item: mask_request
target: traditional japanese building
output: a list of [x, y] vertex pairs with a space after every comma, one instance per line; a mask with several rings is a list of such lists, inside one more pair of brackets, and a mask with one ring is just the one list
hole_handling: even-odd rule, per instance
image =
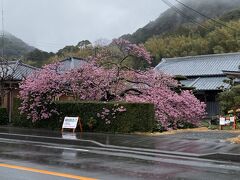
[[217, 100], [217, 96], [219, 92], [226, 88], [229, 88], [230, 86], [227, 82], [230, 72], [239, 72], [240, 62], [240, 53], [229, 53], [225, 54], [218, 54], [208, 55], [194, 56], [174, 58], [164, 58], [155, 68], [155, 70], [164, 72], [171, 75], [176, 76], [183, 76], [187, 79], [181, 81], [182, 85], [186, 87], [195, 88], [196, 92], [196, 97], [207, 104], [207, 110], [208, 116], [213, 116], [219, 114], [219, 106]]
[[13, 99], [18, 96], [19, 88], [19, 83], [29, 75], [34, 72], [37, 68], [34, 67], [23, 63], [20, 61], [4, 61], [0, 62], [0, 107], [2, 107], [7, 108], [9, 115], [9, 119], [11, 122], [11, 118], [13, 106]]

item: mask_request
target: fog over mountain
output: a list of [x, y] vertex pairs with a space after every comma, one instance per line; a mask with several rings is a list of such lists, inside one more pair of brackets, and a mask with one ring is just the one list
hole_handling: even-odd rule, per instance
[[[149, 22], [150, 20], [159, 16], [159, 15], [168, 8], [161, 0], [3, 0], [4, 20], [4, 26], [5, 30], [20, 38], [29, 44], [42, 50], [50, 52], [51, 51], [56, 52], [68, 45], [74, 45], [83, 40], [87, 40], [94, 42], [100, 39], [111, 39], [116, 38], [126, 33], [132, 33]], [[0, 2], [0, 10], [2, 5]]]
[[[149, 23], [145, 26], [137, 30], [136, 33], [123, 35], [122, 37], [136, 43], [145, 42], [149, 38], [155, 35], [161, 35], [167, 32], [176, 30], [180, 26], [187, 23], [191, 24], [191, 17], [194, 21], [201, 22], [208, 19], [187, 8], [181, 4], [174, 0], [170, 1], [170, 3], [175, 4], [176, 8], [172, 7], [167, 10], [163, 13], [155, 20]], [[192, 0], [177, 0], [182, 2], [193, 9], [207, 16], [212, 18], [216, 18], [228, 12], [240, 7], [240, 0], [198, 0], [200, 1]], [[181, 11], [179, 13], [175, 11]]]
[[[26, 54], [34, 50], [35, 48], [29, 45], [20, 39], [8, 32], [4, 32], [4, 37], [2, 31], [1, 33], [0, 44], [0, 51], [2, 55], [2, 51], [4, 52], [4, 56], [10, 58], [18, 58], [25, 55]], [[3, 36], [4, 38], [2, 39]]]
[[[44, 0], [40, 1], [24, 0], [4, 0], [4, 16], [5, 30], [11, 32], [14, 36], [6, 32], [4, 41], [5, 43], [4, 49], [6, 56], [21, 56], [33, 50], [34, 46], [39, 49], [49, 51], [53, 50], [56, 52], [68, 45], [75, 45], [83, 39], [87, 39], [94, 43], [98, 39], [105, 37], [109, 39], [118, 37], [125, 33], [135, 33], [124, 35], [123, 37], [137, 43], [144, 42], [149, 38], [155, 35], [161, 35], [167, 32], [173, 31], [183, 24], [192, 24], [189, 20], [176, 12], [173, 7], [163, 12], [167, 6], [160, 0], [151, 0], [150, 4], [147, 0], [132, 0], [131, 3], [126, 0], [115, 1], [107, 0], [103, 0], [101, 4], [98, 0], [72, 0], [70, 4], [68, 0]], [[189, 6], [206, 15], [214, 18], [219, 17], [225, 13], [240, 7], [240, 0], [178, 0], [185, 3]], [[188, 16], [199, 22], [207, 19], [184, 7], [175, 0], [167, 0], [175, 5]], [[150, 19], [154, 19], [150, 23], [134, 32], [137, 28], [142, 26], [147, 23]], [[0, 40], [0, 48], [2, 48], [2, 43]], [[158, 18], [154, 20], [159, 14], [161, 14]]]

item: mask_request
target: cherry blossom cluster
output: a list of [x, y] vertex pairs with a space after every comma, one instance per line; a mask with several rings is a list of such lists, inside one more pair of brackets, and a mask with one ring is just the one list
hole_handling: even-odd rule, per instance
[[147, 51], [146, 50], [143, 44], [138, 45], [134, 44], [133, 44], [130, 42], [124, 39], [114, 39], [113, 42], [113, 44], [117, 45], [121, 51], [125, 53], [125, 55], [132, 55], [130, 56], [141, 58], [145, 60], [150, 64], [151, 64], [151, 56], [149, 52]]
[[103, 108], [103, 111], [101, 113], [97, 113], [97, 117], [100, 118], [105, 121], [105, 124], [111, 124], [112, 120], [116, 119], [118, 114], [121, 113], [125, 112], [127, 111], [125, 107], [123, 106], [119, 106], [119, 104], [115, 104], [113, 108], [109, 109], [107, 108]]
[[22, 82], [20, 86], [20, 98], [22, 99], [22, 103], [20, 108], [21, 112], [27, 114], [28, 118], [34, 121], [50, 118], [54, 113], [58, 113], [54, 107], [54, 102], [58, 99], [65, 96], [71, 97], [75, 100], [98, 100], [105, 96], [105, 92], [110, 88], [109, 83], [111, 80], [111, 71], [105, 71], [102, 67], [97, 67], [90, 63], [86, 64], [81, 67], [71, 70], [61, 71], [61, 63], [55, 63], [48, 65], [44, 66], [41, 70], [36, 71], [35, 73], [31, 75]]

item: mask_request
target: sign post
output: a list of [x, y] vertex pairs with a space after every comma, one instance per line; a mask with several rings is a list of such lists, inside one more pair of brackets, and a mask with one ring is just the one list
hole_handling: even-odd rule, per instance
[[63, 133], [64, 129], [71, 129], [73, 130], [73, 134], [74, 133], [76, 129], [78, 124], [79, 124], [81, 133], [82, 131], [82, 125], [79, 117], [65, 117], [64, 120], [62, 127], [62, 131]]
[[236, 116], [235, 115], [232, 117], [230, 117], [230, 123], [232, 123], [233, 129], [236, 130]]

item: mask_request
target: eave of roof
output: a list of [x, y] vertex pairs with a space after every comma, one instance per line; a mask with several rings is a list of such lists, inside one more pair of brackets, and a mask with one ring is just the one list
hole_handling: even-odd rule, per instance
[[199, 78], [184, 80], [180, 82], [187, 87], [194, 87], [197, 89], [195, 90], [202, 91], [219, 90], [225, 89], [230, 87], [231, 86], [223, 81], [227, 79], [226, 77], [199, 77]]

